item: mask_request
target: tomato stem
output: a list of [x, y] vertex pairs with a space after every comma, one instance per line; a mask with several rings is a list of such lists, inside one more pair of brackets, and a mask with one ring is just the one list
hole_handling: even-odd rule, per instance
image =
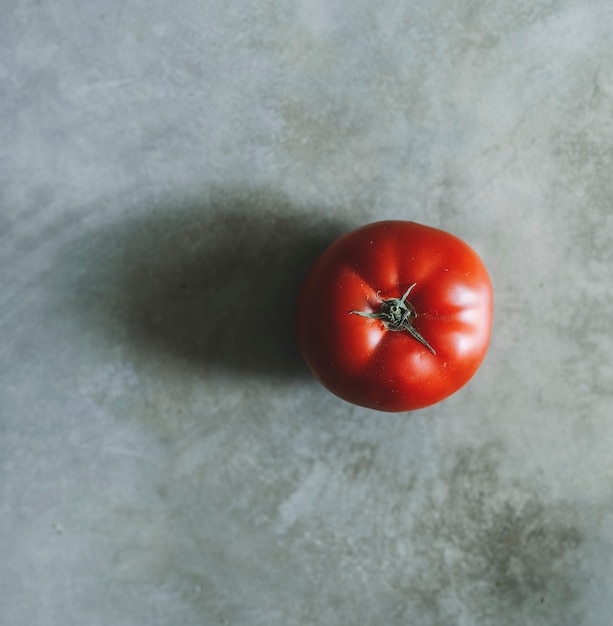
[[360, 311], [350, 311], [350, 314], [356, 314], [364, 317], [381, 320], [387, 329], [396, 332], [407, 331], [418, 341], [428, 349], [431, 353], [435, 355], [436, 351], [412, 325], [412, 320], [419, 316], [412, 304], [406, 300], [406, 299], [417, 283], [413, 283], [407, 290], [401, 298], [391, 298], [384, 301], [379, 295], [380, 291], [376, 294], [381, 303], [381, 310], [375, 313]]

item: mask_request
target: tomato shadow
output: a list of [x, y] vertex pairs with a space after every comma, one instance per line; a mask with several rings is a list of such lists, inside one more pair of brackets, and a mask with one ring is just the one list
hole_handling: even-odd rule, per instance
[[[130, 348], [147, 358], [171, 358], [197, 368], [285, 379], [310, 375], [298, 352], [294, 334], [295, 303], [302, 282], [311, 264], [327, 245], [348, 228], [321, 211], [293, 206], [288, 200], [265, 191], [227, 192], [217, 190], [209, 193], [207, 201], [138, 208], [116, 225], [100, 229], [80, 245], [87, 248], [89, 267], [80, 270], [77, 284], [72, 286], [91, 315], [88, 326], [111, 334], [113, 343]], [[85, 257], [83, 248], [77, 257]]]

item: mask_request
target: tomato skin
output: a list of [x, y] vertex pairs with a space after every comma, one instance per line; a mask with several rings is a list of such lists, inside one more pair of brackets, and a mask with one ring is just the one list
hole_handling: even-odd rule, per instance
[[[392, 220], [369, 224], [340, 237], [329, 246], [315, 263], [306, 279], [298, 300], [296, 323], [299, 348], [309, 368], [329, 391], [354, 404], [383, 411], [403, 411], [419, 409], [439, 402], [465, 385], [477, 370], [486, 355], [491, 333], [493, 313], [493, 290], [487, 270], [478, 255], [465, 243], [449, 233], [413, 222]], [[415, 286], [407, 298], [418, 314], [411, 324], [435, 350], [435, 355], [407, 331], [392, 331], [380, 320], [357, 315], [351, 312], [376, 313], [381, 310], [381, 300], [401, 297], [414, 282]]]

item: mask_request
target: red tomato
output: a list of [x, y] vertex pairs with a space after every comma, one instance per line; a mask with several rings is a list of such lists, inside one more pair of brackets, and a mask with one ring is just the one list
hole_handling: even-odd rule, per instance
[[409, 221], [384, 221], [367, 225], [340, 237], [325, 250], [309, 273], [299, 298], [297, 312], [297, 333], [299, 346], [306, 363], [327, 389], [351, 403], [384, 411], [414, 410], [439, 402], [465, 385], [477, 370], [487, 352], [492, 326], [493, 296], [490, 278], [480, 258], [467, 244], [449, 233]]

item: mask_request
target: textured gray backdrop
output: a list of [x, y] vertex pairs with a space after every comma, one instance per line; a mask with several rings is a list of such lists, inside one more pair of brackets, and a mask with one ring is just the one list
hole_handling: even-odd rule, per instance
[[[260, 0], [105, 0], [0, 0], [0, 625], [9, 626], [610, 626], [613, 622], [613, 321], [613, 9], [609, 0]], [[411, 219], [452, 231], [474, 246], [490, 269], [496, 293], [495, 329], [489, 355], [471, 384], [443, 403], [421, 412], [390, 415], [352, 407], [330, 395], [312, 379], [298, 357], [292, 337], [293, 299], [310, 262], [335, 236], [359, 224], [385, 218]]]

